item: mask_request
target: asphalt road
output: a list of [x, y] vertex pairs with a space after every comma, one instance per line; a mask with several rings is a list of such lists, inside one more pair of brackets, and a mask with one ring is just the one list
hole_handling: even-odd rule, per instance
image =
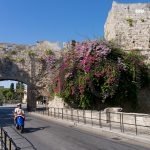
[[[25, 123], [25, 131], [21, 136], [31, 142], [37, 150], [150, 150], [150, 146], [137, 142], [133, 140], [125, 139], [124, 138], [107, 135], [101, 135], [98, 131], [97, 133], [95, 132], [83, 130], [72, 125], [68, 123], [63, 123], [51, 120], [46, 120], [35, 117], [28, 115], [27, 115]], [[13, 122], [13, 119], [11, 118], [13, 107], [0, 107], [0, 124], [3, 126], [7, 127], [12, 126]]]

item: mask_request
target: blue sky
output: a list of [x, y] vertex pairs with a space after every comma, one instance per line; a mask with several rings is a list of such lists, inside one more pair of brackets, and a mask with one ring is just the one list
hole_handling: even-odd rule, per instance
[[[107, 16], [112, 4], [112, 0], [0, 0], [0, 43], [7, 43], [30, 44], [34, 44], [40, 40], [46, 40], [54, 42], [65, 42], [73, 40], [80, 41], [87, 39], [92, 39], [96, 38], [103, 37], [104, 33], [104, 26]], [[115, 0], [118, 2], [150, 2], [150, 0]], [[4, 85], [4, 82], [1, 82], [0, 85]]]
[[[88, 38], [91, 39], [104, 36], [103, 35], [104, 24], [105, 22], [112, 3], [112, 0], [0, 0], [0, 17], [1, 21], [0, 26], [0, 42], [6, 42], [28, 44], [34, 44], [38, 40], [43, 40], [63, 42], [69, 41], [73, 39], [78, 40], [83, 40]], [[115, 0], [121, 2], [147, 2], [150, 0]]]
[[103, 28], [107, 15], [108, 11], [111, 7], [112, 0], [103, 0], [105, 1], [99, 0], [0, 0], [1, 4], [0, 5], [0, 16], [1, 20], [0, 29], [0, 42], [10, 42], [17, 43], [34, 44], [38, 40], [43, 40], [63, 42], [73, 40], [71, 39], [79, 40], [83, 40], [83, 39], [99, 37], [103, 36]]

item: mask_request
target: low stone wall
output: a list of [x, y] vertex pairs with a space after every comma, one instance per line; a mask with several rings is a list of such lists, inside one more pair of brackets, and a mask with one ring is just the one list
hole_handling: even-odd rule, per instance
[[50, 101], [49, 100], [48, 107], [62, 108], [68, 108], [68, 105], [62, 100], [63, 99], [57, 96], [54, 96], [54, 99]]

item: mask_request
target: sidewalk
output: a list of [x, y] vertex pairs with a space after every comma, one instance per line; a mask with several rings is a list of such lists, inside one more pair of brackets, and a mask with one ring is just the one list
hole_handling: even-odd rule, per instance
[[100, 135], [109, 137], [113, 139], [113, 138], [117, 140], [119, 140], [120, 137], [123, 138], [130, 140], [139, 142], [145, 144], [149, 145], [150, 141], [150, 136], [139, 136], [135, 134], [130, 134], [126, 132], [127, 133], [120, 132], [119, 128], [117, 131], [117, 129], [113, 130], [109, 130], [108, 128], [101, 128], [97, 126], [93, 126], [89, 124], [86, 124], [75, 121], [68, 120], [59, 118], [55, 118], [50, 116], [40, 114], [33, 112], [29, 112], [31, 113], [27, 113], [31, 116], [39, 117], [40, 118], [46, 120], [50, 120], [64, 125], [68, 125], [74, 127], [74, 128], [78, 128], [85, 131], [89, 131]]
[[[3, 127], [3, 128], [7, 133], [9, 136], [10, 137], [12, 138], [14, 142], [17, 146], [18, 147], [22, 149], [23, 150], [35, 150], [35, 149], [31, 143], [18, 132], [16, 131], [15, 127], [11, 126], [6, 126], [8, 127]], [[1, 146], [1, 143], [0, 146], [0, 150], [3, 150]], [[14, 149], [14, 147], [12, 144], [12, 150]]]

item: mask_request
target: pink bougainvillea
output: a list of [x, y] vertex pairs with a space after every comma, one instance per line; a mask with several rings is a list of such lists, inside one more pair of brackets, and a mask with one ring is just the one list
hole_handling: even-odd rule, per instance
[[[125, 54], [111, 46], [110, 43], [104, 40], [94, 40], [92, 41], [86, 41], [74, 43], [74, 45], [69, 44], [65, 50], [64, 50], [61, 61], [58, 61], [55, 56], [56, 55], [51, 55], [46, 58], [47, 65], [49, 70], [53, 70], [57, 65], [59, 69], [59, 74], [55, 74], [59, 79], [59, 85], [55, 86], [53, 90], [58, 92], [57, 87], [60, 89], [61, 86], [61, 90], [62, 96], [65, 101], [72, 105], [76, 104], [83, 108], [87, 108], [91, 106], [93, 101], [97, 99], [104, 102], [106, 99], [111, 98], [117, 93], [119, 95], [120, 93], [119, 102], [122, 96], [127, 96], [122, 94], [123, 91], [127, 91], [131, 89], [136, 88], [135, 82], [131, 82], [136, 80], [135, 75], [135, 65], [137, 66], [138, 62], [140, 67], [144, 65], [142, 60], [138, 61], [138, 58], [134, 60], [132, 55]], [[129, 84], [132, 88], [128, 88]], [[59, 65], [56, 63], [59, 62]], [[118, 90], [118, 93], [115, 91]]]

